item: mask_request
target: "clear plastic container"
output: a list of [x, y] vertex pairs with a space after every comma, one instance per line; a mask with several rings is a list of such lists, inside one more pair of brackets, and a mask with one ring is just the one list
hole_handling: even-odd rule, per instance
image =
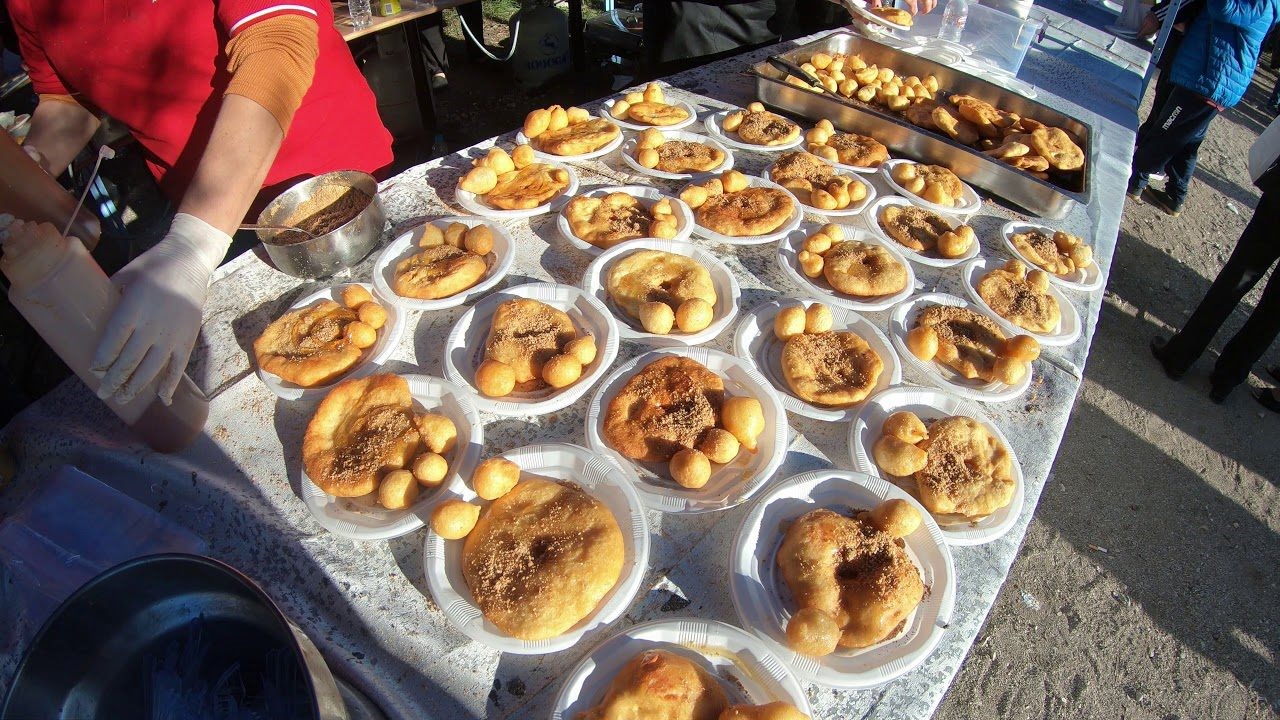
[[357, 29], [363, 29], [369, 27], [372, 22], [372, 5], [371, 0], [348, 0], [348, 10], [351, 17], [353, 26]]
[[1043, 25], [1043, 19], [1036, 17], [1025, 18], [974, 2], [969, 4], [968, 16], [961, 42], [973, 49], [972, 59], [1013, 75], [1017, 75], [1032, 41]]

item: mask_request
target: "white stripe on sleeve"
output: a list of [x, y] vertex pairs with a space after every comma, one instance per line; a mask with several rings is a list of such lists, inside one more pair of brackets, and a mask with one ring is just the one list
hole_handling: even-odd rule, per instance
[[229, 34], [233, 34], [243, 25], [258, 19], [266, 15], [283, 11], [298, 11], [318, 18], [317, 12], [312, 8], [301, 5], [291, 4], [280, 4], [257, 11], [246, 16], [235, 23], [229, 30]]

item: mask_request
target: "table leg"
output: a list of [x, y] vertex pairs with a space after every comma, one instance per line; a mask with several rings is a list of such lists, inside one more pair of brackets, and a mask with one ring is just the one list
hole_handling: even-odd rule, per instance
[[586, 69], [586, 60], [582, 0], [568, 0], [568, 16], [572, 64], [575, 72], [580, 72]]
[[437, 121], [430, 75], [426, 67], [421, 38], [422, 27], [418, 18], [412, 22], [403, 24], [407, 37], [407, 45], [410, 56], [410, 65], [425, 138], [425, 146], [426, 157], [430, 157], [437, 131]]

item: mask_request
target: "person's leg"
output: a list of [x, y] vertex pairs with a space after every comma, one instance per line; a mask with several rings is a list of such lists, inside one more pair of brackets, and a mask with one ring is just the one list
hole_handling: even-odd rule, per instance
[[423, 43], [425, 65], [429, 73], [433, 75], [446, 73], [449, 67], [449, 63], [444, 41], [442, 29], [442, 13], [437, 12], [422, 18], [420, 26]]
[[[1253, 368], [1280, 332], [1280, 272], [1273, 272], [1255, 308], [1244, 325], [1224, 347], [1215, 365], [1211, 380], [1215, 390], [1228, 391], [1245, 380]], [[1254, 282], [1264, 274], [1271, 263], [1280, 257], [1280, 244], [1275, 241], [1273, 228], [1264, 239], [1263, 224], [1274, 223], [1280, 208], [1280, 194], [1266, 191], [1241, 239], [1241, 244], [1245, 243], [1245, 236], [1252, 234], [1252, 242], [1260, 247], [1258, 264], [1266, 257], [1265, 265], [1255, 265], [1256, 276]]]
[[[1132, 174], [1129, 186], [1130, 192], [1145, 185], [1145, 179], [1152, 173], [1163, 171], [1170, 172], [1170, 194], [1152, 193], [1155, 201], [1171, 214], [1177, 214], [1188, 188], [1196, 154], [1211, 121], [1217, 114], [1217, 110], [1197, 95], [1177, 86], [1172, 86], [1168, 99], [1160, 111], [1160, 117], [1149, 137], [1149, 141], [1135, 150]], [[1175, 179], [1174, 173], [1182, 173]]]

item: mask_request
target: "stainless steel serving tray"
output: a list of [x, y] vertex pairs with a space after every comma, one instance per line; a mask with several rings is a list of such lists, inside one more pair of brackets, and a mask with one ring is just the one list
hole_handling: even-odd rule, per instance
[[936, 76], [943, 91], [972, 95], [998, 107], [1065, 130], [1081, 140], [1086, 162], [1082, 172], [1041, 180], [957, 142], [942, 134], [921, 128], [884, 109], [829, 93], [818, 94], [783, 82], [786, 75], [765, 61], [753, 67], [759, 100], [771, 106], [815, 121], [826, 117], [839, 129], [873, 136], [894, 152], [926, 162], [945, 165], [966, 181], [1046, 218], [1062, 218], [1076, 202], [1088, 204], [1091, 196], [1092, 130], [1089, 125], [1006, 89], [950, 67], [885, 46], [863, 36], [847, 32], [837, 32], [780, 55], [798, 65], [817, 52], [859, 54], [869, 64], [892, 68], [898, 75]]

